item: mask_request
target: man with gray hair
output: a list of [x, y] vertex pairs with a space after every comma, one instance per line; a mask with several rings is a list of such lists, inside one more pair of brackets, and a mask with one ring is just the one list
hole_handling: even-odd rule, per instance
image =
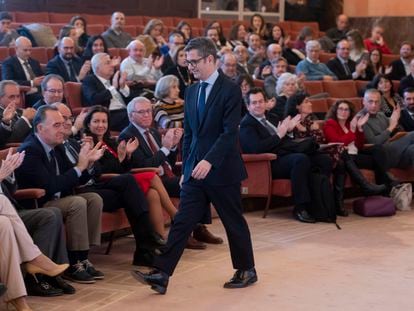
[[105, 31], [102, 35], [108, 48], [125, 48], [129, 42], [133, 40], [130, 34], [124, 31], [123, 28], [125, 25], [125, 15], [121, 12], [114, 12], [111, 17], [111, 25], [109, 29]]
[[108, 54], [104, 53], [97, 53], [92, 58], [91, 62], [93, 74], [88, 75], [82, 82], [82, 88], [83, 102], [88, 106], [101, 105], [107, 107], [110, 112], [110, 120], [111, 130], [116, 131], [121, 131], [129, 124], [126, 108], [126, 103], [130, 94], [130, 90], [126, 82], [126, 73], [115, 72], [115, 65]]
[[31, 57], [32, 43], [27, 37], [17, 37], [15, 49], [16, 55], [8, 57], [2, 64], [2, 80], [12, 80], [23, 86], [27, 86], [31, 88], [25, 95], [25, 102], [26, 106], [32, 106], [36, 101], [40, 99], [41, 95], [39, 91], [39, 87], [43, 79], [44, 75], [39, 62]]
[[229, 53], [224, 53], [220, 58], [220, 67], [222, 71], [230, 80], [235, 81], [238, 76], [237, 69], [237, 59], [233, 53], [227, 52]]
[[383, 164], [388, 168], [393, 167], [406, 168], [414, 166], [414, 132], [410, 132], [399, 138], [393, 137], [399, 132], [399, 121], [401, 113], [401, 109], [398, 104], [388, 119], [381, 110], [380, 99], [381, 101], [381, 95], [379, 91], [375, 89], [369, 89], [365, 91], [363, 101], [364, 109], [356, 115], [362, 117], [368, 113], [369, 117], [363, 127], [362, 126], [367, 143], [377, 145], [383, 145], [387, 155], [387, 163]]
[[83, 80], [90, 70], [90, 61], [85, 61], [82, 65], [82, 60], [76, 55], [75, 50], [75, 44], [73, 40], [69, 37], [65, 37], [60, 40], [58, 47], [58, 54], [47, 63], [46, 74], [51, 74], [51, 73], [59, 75], [63, 78], [66, 83], [68, 81], [73, 82], [79, 82]]
[[134, 40], [129, 43], [127, 47], [129, 54], [129, 56], [123, 60], [120, 66], [121, 71], [126, 73], [128, 81], [132, 81], [136, 84], [139, 84], [152, 87], [155, 86], [156, 82], [162, 75], [161, 67], [163, 63], [163, 56], [159, 57], [155, 57], [155, 59], [149, 58], [145, 58], [146, 49], [143, 43], [138, 40]]
[[1, 121], [0, 130], [0, 147], [9, 142], [22, 142], [30, 132], [32, 128], [32, 121], [35, 115], [36, 110], [32, 108], [19, 109], [21, 98], [19, 86], [16, 82], [9, 80], [4, 80], [0, 82], [0, 117]]
[[296, 68], [296, 74], [298, 75], [302, 72], [305, 76], [306, 80], [319, 80], [328, 81], [337, 80], [336, 75], [323, 63], [319, 62], [319, 55], [321, 48], [320, 43], [315, 40], [311, 40], [306, 43], [306, 59], [299, 62]]
[[41, 84], [41, 89], [43, 97], [36, 102], [33, 106], [33, 108], [37, 109], [44, 105], [49, 105], [58, 102], [62, 102], [64, 97], [64, 81], [62, 77], [56, 74], [47, 74], [44, 78]]

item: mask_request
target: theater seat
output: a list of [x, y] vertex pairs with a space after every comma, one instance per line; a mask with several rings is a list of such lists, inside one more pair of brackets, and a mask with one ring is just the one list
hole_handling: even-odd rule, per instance
[[313, 98], [309, 99], [312, 103], [312, 110], [314, 114], [319, 118], [317, 119], [324, 119], [325, 116], [328, 110], [328, 106], [327, 99], [323, 98], [319, 99], [311, 99]]
[[319, 61], [326, 64], [328, 61], [336, 57], [336, 54], [334, 53], [327, 53], [321, 52], [319, 55]]
[[342, 81], [322, 81], [323, 85], [323, 88], [325, 92], [329, 93], [330, 97], [341, 98], [345, 98], [358, 97], [358, 94], [355, 82], [352, 80], [344, 80]]
[[71, 109], [74, 115], [77, 115], [81, 112], [83, 108], [82, 103], [82, 98], [81, 83], [75, 82], [66, 82], [64, 88], [64, 92], [67, 104]]
[[312, 96], [313, 95], [319, 94], [324, 92], [323, 85], [321, 81], [304, 81], [304, 86], [306, 93]]
[[17, 23], [49, 23], [49, 13], [47, 12], [26, 12], [16, 11], [15, 14], [15, 20], [13, 20]]

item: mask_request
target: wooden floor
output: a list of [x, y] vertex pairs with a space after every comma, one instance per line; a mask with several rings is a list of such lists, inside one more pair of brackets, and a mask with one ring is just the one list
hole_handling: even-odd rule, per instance
[[[260, 212], [247, 213], [246, 217], [250, 226], [254, 245], [259, 282], [249, 288], [237, 290], [223, 289], [222, 285], [233, 274], [227, 245], [210, 246], [204, 251], [186, 250], [174, 276], [170, 280], [167, 296], [156, 295], [148, 288], [139, 284], [130, 276], [131, 260], [134, 244], [131, 238], [123, 238], [116, 241], [111, 256], [103, 255], [104, 246], [94, 249], [91, 258], [93, 263], [106, 274], [106, 279], [91, 285], [75, 285], [78, 293], [54, 298], [29, 297], [29, 303], [36, 310], [108, 310], [209, 310], [293, 310], [414, 310], [414, 212], [401, 212], [391, 218], [363, 218], [355, 215], [339, 219], [342, 231], [331, 224], [303, 224], [291, 219], [289, 210], [270, 211], [268, 218], [263, 219]], [[216, 219], [210, 230], [224, 237], [224, 231], [220, 221]]]

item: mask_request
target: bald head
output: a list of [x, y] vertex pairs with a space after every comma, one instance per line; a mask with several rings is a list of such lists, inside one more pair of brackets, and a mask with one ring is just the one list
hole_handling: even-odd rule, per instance
[[267, 56], [269, 61], [271, 61], [278, 58], [282, 56], [282, 47], [278, 44], [270, 44], [267, 49]]
[[221, 66], [221, 68], [224, 74], [230, 78], [235, 78], [237, 75], [237, 60], [236, 56], [232, 53], [227, 53], [223, 54], [220, 60]]
[[130, 42], [127, 47], [129, 54], [130, 57], [135, 61], [139, 63], [142, 63], [144, 57], [146, 52], [146, 50], [145, 46], [141, 41], [137, 40], [134, 40]]
[[349, 20], [347, 16], [348, 15], [342, 14], [338, 16], [336, 20], [337, 29], [341, 31], [343, 31], [347, 29], [349, 24]]
[[16, 47], [15, 45], [16, 56], [25, 61], [29, 59], [31, 54], [32, 45], [31, 41], [28, 38], [21, 36], [16, 39]]
[[71, 60], [74, 56], [75, 52], [75, 44], [73, 40], [69, 37], [63, 37], [60, 41], [58, 47], [58, 51], [60, 56], [63, 58], [67, 60]]

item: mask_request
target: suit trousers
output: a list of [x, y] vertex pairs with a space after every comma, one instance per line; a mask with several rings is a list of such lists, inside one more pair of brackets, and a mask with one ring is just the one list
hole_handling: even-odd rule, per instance
[[101, 229], [101, 221], [103, 202], [101, 197], [95, 193], [80, 193], [82, 194], [73, 195], [49, 201], [44, 204], [44, 207], [56, 207], [61, 210], [65, 224], [66, 230], [66, 235], [67, 247], [69, 251], [80, 251], [89, 250], [90, 245], [100, 245]]
[[170, 230], [166, 247], [162, 254], [154, 259], [154, 267], [170, 275], [172, 275], [186, 245], [188, 238], [196, 225], [200, 222], [209, 207], [209, 202], [213, 203], [222, 222], [225, 228], [229, 243], [233, 267], [236, 269], [246, 270], [254, 267], [254, 262], [251, 238], [248, 226], [242, 214], [240, 187], [240, 183], [229, 185], [214, 186], [206, 184], [203, 180], [196, 180], [192, 179], [182, 184], [180, 200], [180, 206]]
[[39, 248], [41, 252], [58, 264], [68, 263], [68, 259], [66, 245], [63, 228], [63, 218], [60, 209], [53, 207], [49, 207], [47, 208], [43, 208], [27, 210], [19, 210], [18, 213], [26, 227], [34, 242]]
[[21, 263], [30, 261], [42, 254], [41, 253], [38, 247], [34, 244], [32, 239], [26, 229], [26, 227], [13, 206], [6, 196], [0, 194], [0, 281], [5, 283], [8, 289], [4, 296], [4, 301], [9, 301], [16, 298], [27, 295], [20, 266]]

